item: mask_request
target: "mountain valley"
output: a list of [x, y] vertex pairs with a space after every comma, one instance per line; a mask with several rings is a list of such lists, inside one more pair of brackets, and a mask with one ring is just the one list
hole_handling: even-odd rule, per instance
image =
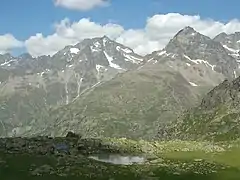
[[[152, 139], [157, 134], [158, 128], [173, 121], [185, 110], [198, 104], [203, 96], [214, 87], [226, 79], [232, 80], [239, 75], [238, 56], [233, 56], [228, 48], [235, 48], [235, 52], [239, 48], [236, 44], [239, 38], [232, 35], [226, 37], [221, 34], [212, 39], [197, 32], [192, 27], [186, 27], [178, 32], [170, 41], [164, 49], [142, 57], [133, 52], [133, 50], [112, 40], [105, 36], [100, 38], [86, 39], [73, 46], [67, 46], [52, 56], [42, 56], [34, 58], [27, 53], [15, 58], [9, 54], [1, 55], [1, 93], [1, 132], [1, 136], [30, 136], [41, 135], [64, 136], [69, 130], [92, 137], [105, 136]], [[226, 40], [233, 42], [226, 45]]]
[[[199, 33], [192, 28], [188, 26], [178, 32], [163, 49], [144, 56], [138, 55], [131, 49], [110, 39], [106, 36], [84, 40], [73, 46], [67, 46], [52, 56], [46, 56], [32, 57], [29, 53], [14, 57], [9, 54], [0, 55], [0, 177], [7, 179], [94, 179], [134, 179], [138, 180], [157, 179], [179, 180], [183, 179], [210, 180], [238, 180], [240, 176], [240, 160], [238, 156], [240, 150], [239, 107], [240, 73], [239, 64], [240, 38], [239, 33], [229, 35], [222, 33], [212, 39]], [[112, 156], [117, 158], [118, 162], [140, 159], [142, 163], [122, 164], [110, 164]], [[107, 158], [107, 163], [91, 157], [99, 157]]]

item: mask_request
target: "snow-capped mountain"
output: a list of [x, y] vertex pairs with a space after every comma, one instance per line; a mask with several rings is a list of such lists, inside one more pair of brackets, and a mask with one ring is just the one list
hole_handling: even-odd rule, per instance
[[42, 56], [34, 58], [29, 54], [25, 53], [17, 57], [14, 57], [9, 54], [0, 55], [0, 67], [7, 69], [14, 69], [23, 68], [33, 73], [37, 72], [37, 67], [42, 67], [38, 71], [44, 69], [48, 69], [56, 71], [59, 70], [63, 70], [66, 68], [76, 68], [77, 66], [81, 66], [81, 69], [85, 69], [88, 70], [93, 68], [97, 71], [104, 68], [109, 70], [113, 70], [121, 72], [136, 68], [139, 65], [143, 63], [143, 57], [134, 53], [133, 50], [118, 43], [109, 39], [109, 38], [105, 36], [100, 38], [86, 39], [79, 43], [73, 46], [67, 46], [61, 50], [51, 57], [49, 56]]
[[228, 51], [229, 55], [233, 56], [235, 58], [240, 59], [240, 32], [238, 32], [231, 34], [221, 33], [214, 38], [215, 41], [220, 42], [227, 51]]
[[[16, 78], [22, 77], [28, 75], [37, 75], [42, 77], [44, 73], [46, 75], [51, 79], [56, 78], [65, 79], [64, 84], [67, 78], [67, 81], [71, 81], [78, 76], [84, 84], [88, 84], [85, 88], [89, 87], [93, 85], [112, 78], [117, 74], [136, 68], [144, 63], [143, 57], [138, 55], [133, 52], [133, 50], [118, 43], [109, 39], [109, 38], [105, 36], [100, 38], [86, 39], [79, 43], [73, 46], [67, 46], [61, 50], [51, 57], [49, 56], [42, 56], [34, 58], [29, 54], [26, 53], [21, 55], [18, 57], [14, 57], [9, 54], [0, 55], [0, 68], [4, 69], [4, 71], [8, 72], [11, 77]], [[7, 81], [9, 77], [7, 76], [1, 81]]]
[[[129, 48], [115, 42], [109, 39], [109, 38], [105, 36], [100, 38], [86, 39], [79, 43], [74, 46], [68, 46], [63, 49], [57, 53], [52, 57], [53, 61], [55, 60], [58, 67], [63, 68], [67, 67], [81, 64], [83, 67], [88, 69], [93, 67], [102, 67], [119, 71], [125, 71], [134, 68], [143, 62], [143, 58], [133, 52], [133, 50]], [[63, 63], [59, 65], [59, 61]], [[96, 68], [97, 71], [100, 68]]]
[[109, 38], [105, 36], [100, 38], [86, 39], [74, 46], [67, 46], [52, 56], [42, 56], [35, 58], [28, 54], [24, 54], [18, 57], [14, 57], [9, 54], [1, 55], [0, 58], [0, 89], [1, 93], [0, 110], [0, 118], [1, 124], [6, 124], [2, 127], [4, 133], [8, 134], [9, 125], [12, 129], [9, 134], [22, 134], [22, 132], [26, 132], [30, 126], [26, 126], [22, 127], [23, 124], [29, 124], [30, 122], [34, 122], [38, 111], [42, 113], [48, 110], [48, 108], [71, 103], [81, 96], [83, 93], [93, 89], [100, 84], [113, 78], [120, 73], [135, 69], [142, 65], [145, 62], [143, 57], [134, 53], [133, 50], [123, 45], [109, 39]]
[[109, 39], [109, 38], [105, 36], [100, 38], [86, 39], [79, 43], [74, 46], [68, 46], [54, 55], [52, 58], [52, 63], [53, 69], [60, 71], [64, 73], [73, 71], [79, 74], [79, 75], [85, 83], [90, 81], [95, 84], [113, 78], [116, 74], [124, 72], [135, 68], [144, 63], [142, 57], [134, 53], [132, 49], [128, 48]]
[[[151, 118], [155, 125], [167, 119], [174, 119], [175, 115], [169, 112], [173, 110], [178, 114], [188, 105], [195, 102], [206, 92], [226, 79], [233, 79], [239, 75], [239, 63], [237, 58], [224, 46], [223, 41], [212, 39], [197, 32], [192, 27], [186, 27], [177, 33], [170, 41], [165, 48], [143, 57], [134, 53], [132, 49], [113, 41], [106, 36], [98, 38], [86, 39], [75, 45], [67, 46], [52, 56], [42, 56], [35, 58], [28, 54], [24, 54], [18, 57], [14, 57], [9, 54], [0, 55], [0, 136], [26, 135], [43, 132], [44, 128], [37, 131], [39, 126], [46, 127], [53, 122], [57, 122], [52, 129], [57, 131], [62, 128], [59, 134], [64, 134], [66, 129], [73, 127], [91, 128], [95, 126], [98, 118], [104, 120], [111, 118], [116, 119], [120, 116], [131, 124], [126, 115], [136, 113], [136, 120], [141, 119], [143, 127], [150, 111], [157, 116]], [[82, 121], [84, 119], [89, 119], [94, 124], [88, 127], [88, 122]], [[150, 110], [146, 109], [151, 103], [155, 104]], [[60, 110], [55, 111], [59, 116], [51, 112], [56, 108]], [[228, 45], [229, 48], [237, 48], [232, 46]], [[82, 115], [87, 113], [88, 118]], [[91, 132], [88, 128], [83, 130]], [[153, 123], [149, 123], [149, 129]], [[160, 121], [155, 122], [156, 118]]]
[[221, 43], [201, 34], [193, 29], [192, 27], [186, 27], [178, 32], [170, 41], [167, 45], [163, 50], [154, 52], [148, 56], [149, 61], [153, 63], [165, 63], [181, 73], [185, 78], [189, 80], [189, 83], [195, 86], [217, 85], [221, 82], [226, 78], [230, 79], [235, 78], [239, 75], [239, 71], [238, 64], [236, 58], [232, 57], [226, 49]]

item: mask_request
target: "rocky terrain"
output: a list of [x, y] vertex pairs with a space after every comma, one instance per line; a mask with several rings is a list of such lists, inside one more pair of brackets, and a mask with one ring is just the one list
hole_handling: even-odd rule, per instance
[[[229, 156], [229, 151], [232, 153], [231, 147], [224, 144], [212, 144], [208, 142], [191, 142], [177, 141], [161, 142], [155, 141], [151, 142], [143, 141], [136, 141], [124, 139], [111, 138], [97, 139], [86, 139], [69, 132], [67, 137], [57, 138], [44, 137], [26, 138], [10, 138], [0, 139], [0, 178], [13, 179], [19, 178], [26, 179], [117, 179], [162, 179], [162, 178], [174, 180], [187, 179], [197, 179], [226, 180], [230, 178], [235, 180], [239, 177], [240, 173], [237, 165], [228, 161], [223, 161], [223, 157]], [[101, 162], [90, 158], [90, 155], [103, 154], [107, 154], [130, 155], [138, 155], [144, 157], [145, 163], [128, 165], [114, 164]], [[186, 157], [186, 153], [191, 156]]]
[[143, 57], [136, 54], [129, 48], [115, 42], [105, 36], [100, 38], [87, 39], [73, 46], [68, 46], [51, 57], [49, 56], [42, 56], [34, 58], [28, 54], [24, 54], [18, 57], [12, 57], [10, 54], [0, 55], [0, 89], [1, 93], [0, 100], [0, 136], [6, 136], [23, 135], [27, 132], [31, 132], [30, 134], [34, 135], [34, 131], [31, 130], [32, 126], [36, 127], [49, 121], [41, 117], [47, 114], [50, 108], [68, 104], [76, 100], [83, 93], [115, 77], [118, 73], [122, 73], [136, 68], [143, 64]]
[[147, 56], [151, 61], [166, 64], [176, 70], [180, 72], [192, 85], [199, 86], [215, 86], [222, 82], [225, 78], [230, 79], [236, 78], [239, 74], [238, 62], [235, 58], [230, 55], [228, 51], [221, 43], [201, 34], [197, 32], [191, 27], [186, 27], [180, 31], [174, 36], [163, 50], [154, 52]]
[[239, 115], [239, 106], [240, 98], [239, 100], [240, 84], [240, 78], [238, 77], [232, 81], [226, 80], [222, 83], [210, 91], [203, 99], [200, 105], [195, 108], [189, 110], [178, 119], [175, 123], [170, 125], [167, 130], [162, 129], [159, 135], [164, 137], [164, 131], [166, 131], [165, 135], [175, 139], [177, 138], [184, 139], [190, 139], [201, 140], [205, 139], [217, 141], [226, 141], [239, 139], [240, 135], [239, 122], [240, 124]]
[[146, 63], [136, 69], [117, 76], [113, 79], [105, 83], [84, 95], [75, 102], [52, 111], [47, 119], [51, 119], [52, 124], [46, 129], [45, 133], [50, 132], [56, 136], [60, 136], [65, 135], [67, 131], [72, 130], [76, 132], [84, 132], [85, 136], [96, 137], [101, 136], [137, 138], [152, 139], [157, 133], [159, 128], [164, 128], [167, 124], [172, 122], [182, 113], [186, 110], [200, 103], [203, 96], [215, 86], [227, 79], [231, 80], [238, 76], [239, 71], [237, 59], [230, 55], [220, 42], [211, 39], [197, 32], [192, 27], [186, 27], [177, 33], [169, 43], [163, 50], [155, 52], [145, 57]]
[[229, 55], [233, 56], [233, 57], [238, 59], [239, 61], [240, 53], [239, 55], [240, 49], [240, 34], [239, 32], [235, 32], [237, 33], [231, 34], [222, 33], [218, 35], [214, 38], [215, 41], [220, 42], [227, 51], [228, 51]]
[[161, 123], [165, 123], [165, 118], [170, 122], [177, 116], [187, 107], [193, 106], [200, 96], [198, 90], [190, 85], [188, 81], [182, 77], [180, 73], [174, 71], [166, 66], [156, 65], [154, 66], [144, 66], [143, 68], [125, 73], [118, 76], [101, 86], [94, 88], [96, 89], [85, 94], [75, 102], [52, 111], [50, 113], [47, 119], [51, 119], [51, 123], [48, 123], [48, 127], [41, 134], [56, 136], [64, 136], [70, 130], [76, 132], [80, 132], [87, 137], [126, 137], [136, 139], [140, 137], [146, 139], [150, 139], [154, 137]]

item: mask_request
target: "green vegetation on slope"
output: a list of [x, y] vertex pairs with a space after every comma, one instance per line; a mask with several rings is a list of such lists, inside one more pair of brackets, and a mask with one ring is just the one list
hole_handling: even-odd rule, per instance
[[239, 95], [240, 83], [240, 77], [231, 82], [226, 80], [223, 83], [216, 87], [206, 95], [199, 106], [190, 110], [184, 114], [179, 118], [177, 122], [168, 127], [167, 132], [167, 136], [174, 139], [185, 139], [200, 140], [204, 139], [216, 141], [226, 141], [238, 139], [240, 136], [240, 113], [239, 109], [240, 101]]
[[49, 117], [46, 117], [51, 123], [45, 132], [52, 132], [53, 135], [58, 136], [65, 135], [69, 130], [81, 133], [85, 136], [90, 137], [126, 137], [134, 139], [140, 138], [147, 139], [152, 139], [157, 133], [159, 126], [170, 122], [176, 118], [183, 110], [193, 105], [198, 101], [199, 97], [198, 89], [192, 86], [178, 73], [169, 68], [162, 65], [156, 65], [154, 69], [151, 65], [151, 70], [146, 66], [141, 69], [122, 74], [110, 81], [103, 84], [88, 92], [87, 92], [74, 102], [66, 106], [61, 107], [55, 110], [51, 111]]
[[[88, 139], [64, 138], [50, 139], [43, 137], [29, 139], [1, 139], [0, 164], [0, 178], [11, 180], [17, 179], [56, 180], [69, 179], [73, 180], [78, 179], [101, 179], [105, 180], [113, 179], [118, 180], [122, 179], [137, 180], [141, 179], [178, 180], [238, 180], [240, 176], [240, 159], [236, 155], [240, 153], [239, 142], [232, 142], [231, 147], [227, 144], [222, 143], [214, 144], [207, 142], [179, 141], [154, 142], [129, 140], [124, 138], [120, 139]], [[115, 165], [96, 161], [88, 158], [84, 152], [88, 154], [95, 154], [103, 149], [105, 153], [113, 153], [114, 150], [119, 153], [124, 151], [129, 154], [136, 154], [147, 157], [147, 161], [143, 164], [125, 165]], [[54, 142], [56, 143], [64, 142], [70, 145], [70, 154], [60, 153], [48, 153], [46, 146]], [[36, 149], [28, 149], [24, 144], [35, 146]], [[39, 149], [42, 149], [40, 154]]]

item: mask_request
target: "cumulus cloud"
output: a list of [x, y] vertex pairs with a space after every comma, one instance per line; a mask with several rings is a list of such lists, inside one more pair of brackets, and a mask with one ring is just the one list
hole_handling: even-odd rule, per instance
[[25, 42], [26, 47], [30, 54], [34, 56], [47, 55], [52, 55], [67, 45], [73, 45], [82, 40], [86, 38], [90, 38], [99, 37], [106, 35], [112, 39], [116, 39], [118, 37], [122, 34], [124, 30], [122, 26], [115, 24], [110, 23], [103, 25], [101, 25], [84, 18], [77, 22], [75, 22], [71, 23], [69, 19], [65, 19], [60, 22], [60, 23], [55, 25], [55, 33], [51, 35], [47, 36], [42, 36], [44, 35], [40, 33], [33, 36], [32, 36], [27, 40]]
[[13, 35], [9, 34], [4, 34], [6, 35], [0, 35], [0, 54], [2, 54], [8, 52], [12, 49], [16, 48], [24, 46], [23, 45], [23, 43], [15, 38]]
[[31, 54], [36, 56], [46, 54], [51, 55], [61, 49], [70, 44], [74, 44], [86, 38], [91, 38], [106, 35], [110, 37], [110, 38], [131, 48], [136, 52], [143, 55], [150, 53], [153, 51], [162, 49], [177, 32], [186, 26], [190, 26], [192, 27], [201, 33], [208, 36], [213, 37], [222, 32], [233, 33], [240, 30], [240, 20], [234, 19], [226, 23], [224, 23], [210, 19], [203, 19], [198, 15], [193, 16], [189, 15], [182, 15], [178, 13], [169, 13], [167, 14], [158, 14], [148, 18], [146, 21], [146, 25], [141, 29], [124, 29], [121, 25], [110, 23], [102, 25], [84, 18], [77, 22], [71, 22], [67, 18], [55, 25], [55, 33], [51, 35], [45, 36], [38, 34], [29, 38], [25, 43], [28, 50]]
[[224, 23], [210, 19], [201, 19], [199, 15], [192, 16], [188, 15], [182, 15], [178, 13], [169, 13], [167, 14], [161, 14], [155, 15], [147, 19], [145, 28], [142, 30], [126, 30], [121, 37], [120, 36], [117, 40], [134, 49], [138, 53], [143, 55], [147, 53], [151, 53], [153, 51], [162, 49], [177, 32], [183, 28], [187, 26], [191, 26], [197, 31], [212, 38], [218, 34], [222, 32], [233, 33], [240, 30], [240, 21], [236, 19], [230, 21], [224, 24]]
[[79, 10], [84, 11], [92, 9], [96, 7], [101, 7], [109, 5], [109, 1], [107, 0], [54, 0], [54, 3], [56, 6], [60, 6], [66, 8], [75, 10]]

